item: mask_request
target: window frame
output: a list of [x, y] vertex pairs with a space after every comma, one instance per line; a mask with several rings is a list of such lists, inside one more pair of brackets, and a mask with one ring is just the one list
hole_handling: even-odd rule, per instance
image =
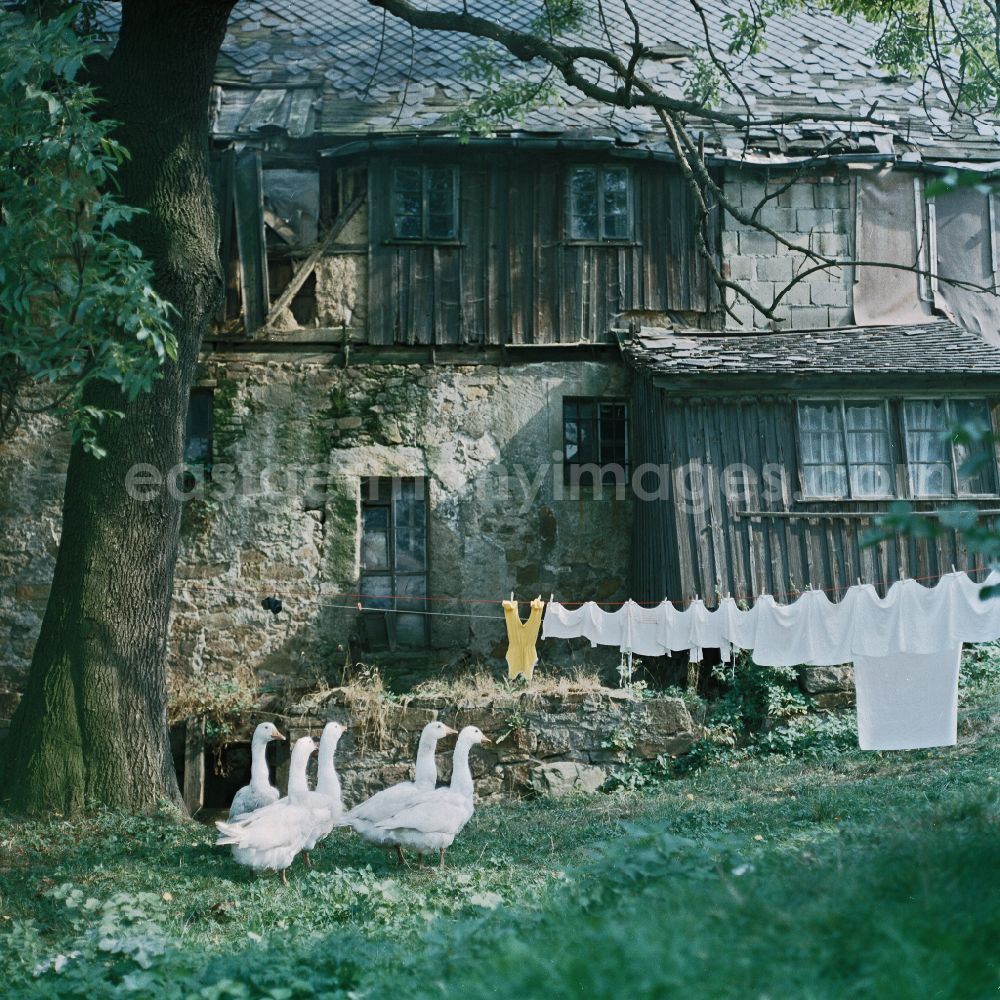
[[[888, 398], [853, 395], [849, 396], [801, 397], [796, 399], [796, 445], [800, 496], [804, 500], [881, 501], [899, 498], [899, 484], [896, 469], [896, 443], [894, 439], [894, 423], [890, 412]], [[840, 439], [844, 457], [843, 468], [846, 474], [847, 493], [843, 495], [807, 493], [804, 473], [807, 463], [803, 461], [801, 409], [803, 405], [828, 405], [836, 402], [838, 410]], [[880, 402], [885, 421], [885, 436], [888, 447], [891, 482], [889, 493], [882, 495], [856, 495], [853, 488], [852, 468], [862, 467], [865, 463], [851, 463], [846, 414], [848, 405], [858, 404], [867, 405]]]
[[957, 394], [934, 394], [908, 395], [900, 399], [899, 416], [899, 425], [906, 471], [906, 483], [909, 499], [928, 501], [966, 499], [988, 499], [1000, 496], [1000, 469], [998, 469], [996, 441], [988, 442], [992, 455], [992, 471], [995, 490], [990, 493], [960, 492], [959, 487], [959, 465], [956, 461], [954, 437], [949, 438], [949, 460], [951, 472], [951, 492], [946, 494], [923, 494], [915, 492], [909, 450], [906, 402], [943, 401], [946, 407], [946, 422], [949, 433], [956, 425], [953, 403], [960, 400], [980, 401], [985, 404], [989, 420], [989, 432], [996, 437], [996, 425], [993, 401], [989, 395]]
[[[581, 486], [578, 474], [574, 483], [574, 471], [585, 465], [593, 464], [602, 469], [606, 464], [621, 465], [624, 477], [621, 485], [615, 478], [609, 481], [602, 476], [600, 482], [593, 481], [587, 484], [595, 487], [627, 485], [631, 475], [631, 408], [628, 398], [621, 397], [570, 396], [562, 396], [561, 444], [564, 485], [576, 485]], [[598, 457], [596, 462], [572, 460], [567, 456], [567, 409], [569, 405], [579, 406], [581, 404], [594, 404], [597, 410], [594, 420], [597, 435], [596, 448]], [[622, 445], [624, 453], [623, 461], [619, 462], [615, 459], [606, 462], [602, 460], [601, 411], [602, 406], [621, 406], [623, 410], [623, 438]], [[579, 415], [575, 420], [579, 426]]]
[[[996, 398], [991, 394], [963, 393], [909, 393], [900, 396], [882, 397], [823, 395], [795, 397], [795, 439], [800, 501], [805, 502], [833, 501], [850, 502], [873, 502], [900, 499], [910, 499], [920, 501], [989, 500], [1000, 497], [1000, 463], [997, 446], [1000, 437], [997, 433]], [[959, 491], [959, 464], [956, 459], [954, 438], [949, 441], [952, 492], [946, 494], [923, 494], [915, 492], [908, 441], [907, 402], [944, 401], [947, 408], [947, 424], [949, 430], [956, 425], [954, 404], [962, 400], [980, 402], [985, 405], [989, 421], [989, 431], [995, 439], [987, 444], [992, 459], [991, 472], [995, 489], [985, 494]], [[880, 402], [885, 410], [892, 479], [892, 491], [888, 496], [876, 497], [857, 496], [853, 494], [847, 441], [846, 408], [850, 403]], [[807, 492], [802, 447], [800, 410], [803, 404], [826, 404], [839, 403], [840, 430], [847, 481], [848, 495], [812, 494]]]
[[[360, 483], [359, 568], [359, 582], [363, 583], [366, 579], [380, 578], [389, 580], [389, 595], [383, 598], [378, 595], [366, 595], [361, 601], [382, 600], [391, 601], [391, 608], [366, 608], [364, 614], [368, 616], [384, 616], [387, 640], [390, 650], [396, 650], [396, 615], [417, 613], [410, 609], [398, 609], [400, 591], [399, 578], [422, 578], [424, 582], [424, 597], [429, 596], [430, 582], [430, 543], [428, 490], [426, 476], [397, 476], [363, 476]], [[419, 483], [424, 509], [423, 542], [423, 572], [400, 570], [397, 565], [396, 548], [396, 531], [397, 525], [396, 502], [400, 487], [403, 482]], [[387, 562], [385, 569], [367, 569], [364, 563], [365, 511], [377, 508], [388, 510], [386, 530]], [[430, 644], [429, 617], [424, 613], [419, 613], [422, 634], [420, 644], [403, 644], [409, 649], [427, 648]], [[375, 498], [371, 485], [375, 482]], [[382, 492], [388, 488], [387, 496]]]
[[[578, 163], [568, 165], [565, 177], [565, 212], [564, 239], [566, 243], [581, 245], [609, 245], [630, 244], [635, 242], [634, 173], [630, 166], [616, 163], [609, 164], [597, 163]], [[581, 170], [594, 170], [596, 174], [596, 193], [597, 235], [593, 237], [578, 237], [573, 235], [573, 222], [576, 217], [574, 212], [572, 179], [575, 172]], [[626, 233], [622, 236], [605, 236], [605, 215], [603, 177], [608, 170], [622, 171], [626, 179]]]
[[[214, 433], [215, 429], [214, 412], [215, 385], [195, 385], [189, 391], [188, 408], [185, 424], [184, 449], [183, 455], [185, 468], [188, 475], [195, 476], [194, 468], [199, 470], [205, 482], [211, 481], [212, 471], [214, 463]], [[191, 430], [192, 404], [197, 396], [208, 400], [206, 412], [207, 416], [207, 434], [192, 435]], [[190, 443], [194, 437], [203, 438], [207, 442], [205, 459], [194, 462], [189, 459], [187, 454]]]
[[[457, 164], [448, 163], [422, 162], [395, 164], [390, 166], [389, 229], [391, 242], [438, 244], [455, 244], [459, 242], [460, 234], [460, 171]], [[429, 204], [429, 175], [432, 170], [449, 170], [452, 178], [452, 202], [451, 211], [453, 224], [451, 236], [432, 236], [428, 234]], [[400, 170], [414, 170], [420, 172], [420, 189], [421, 199], [420, 236], [401, 235], [398, 230], [398, 217], [396, 209], [397, 197], [397, 175]]]

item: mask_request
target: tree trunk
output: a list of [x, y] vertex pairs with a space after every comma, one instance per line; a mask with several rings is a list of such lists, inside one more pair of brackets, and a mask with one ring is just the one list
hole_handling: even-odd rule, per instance
[[107, 100], [106, 114], [121, 123], [119, 135], [132, 157], [119, 174], [123, 201], [146, 210], [127, 232], [154, 265], [156, 290], [176, 306], [177, 363], [168, 363], [152, 391], [129, 403], [108, 383], [94, 389], [94, 402], [126, 413], [101, 430], [100, 441], [108, 455], [97, 461], [76, 445], [71, 452], [63, 509], [63, 524], [52, 587], [23, 699], [13, 719], [5, 750], [4, 795], [15, 809], [75, 812], [95, 803], [136, 811], [149, 810], [165, 797], [180, 802], [167, 732], [165, 659], [173, 577], [179, 542], [180, 502], [162, 488], [149, 503], [132, 498], [126, 488], [128, 471], [143, 462], [165, 473], [181, 463], [187, 403], [203, 332], [221, 296], [222, 280], [218, 257], [218, 225], [208, 174], [208, 98], [215, 62], [234, 0], [124, 0], [118, 44], [96, 82]]

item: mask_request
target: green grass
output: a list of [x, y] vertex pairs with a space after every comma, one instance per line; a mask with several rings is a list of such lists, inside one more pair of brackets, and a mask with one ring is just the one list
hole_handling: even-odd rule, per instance
[[[1000, 763], [1000, 680], [988, 670], [966, 691], [959, 747], [878, 755], [851, 750], [808, 760], [756, 756], [722, 763], [636, 791], [561, 802], [544, 801], [482, 806], [451, 852], [446, 872], [401, 870], [343, 830], [315, 853], [316, 870], [294, 866], [288, 886], [246, 873], [197, 824], [103, 814], [78, 821], [23, 822], [0, 816], [0, 997], [254, 997], [449, 998], [502, 997], [589, 998], [983, 998], [1000, 994]], [[61, 955], [60, 971], [33, 972]]]

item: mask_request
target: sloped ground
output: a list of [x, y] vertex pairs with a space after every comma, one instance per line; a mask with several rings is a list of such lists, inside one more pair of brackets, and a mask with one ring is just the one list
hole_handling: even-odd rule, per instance
[[1000, 745], [1000, 678], [984, 668], [965, 696], [957, 748], [886, 754], [832, 752], [814, 759], [754, 758], [719, 764], [636, 792], [483, 806], [450, 853], [446, 872], [402, 871], [343, 830], [315, 853], [316, 870], [294, 866], [289, 887], [246, 874], [198, 825], [104, 815], [84, 821], [19, 822], [0, 816], [0, 997], [363, 997], [728, 998], [983, 997], [996, 995], [1000, 982]]

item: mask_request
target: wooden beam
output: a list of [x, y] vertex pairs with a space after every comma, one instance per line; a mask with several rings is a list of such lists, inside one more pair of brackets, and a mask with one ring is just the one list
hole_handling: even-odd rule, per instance
[[262, 196], [262, 175], [259, 150], [243, 150], [235, 160], [233, 192], [234, 196], [244, 323], [246, 334], [251, 337], [263, 324], [269, 298]]
[[358, 192], [336, 218], [323, 241], [296, 270], [288, 284], [271, 307], [263, 324], [265, 328], [272, 326], [276, 319], [289, 305], [334, 241], [354, 215], [365, 199], [365, 191]]
[[185, 730], [185, 756], [183, 798], [190, 815], [194, 817], [204, 804], [205, 772], [205, 721], [204, 716], [187, 720]]

